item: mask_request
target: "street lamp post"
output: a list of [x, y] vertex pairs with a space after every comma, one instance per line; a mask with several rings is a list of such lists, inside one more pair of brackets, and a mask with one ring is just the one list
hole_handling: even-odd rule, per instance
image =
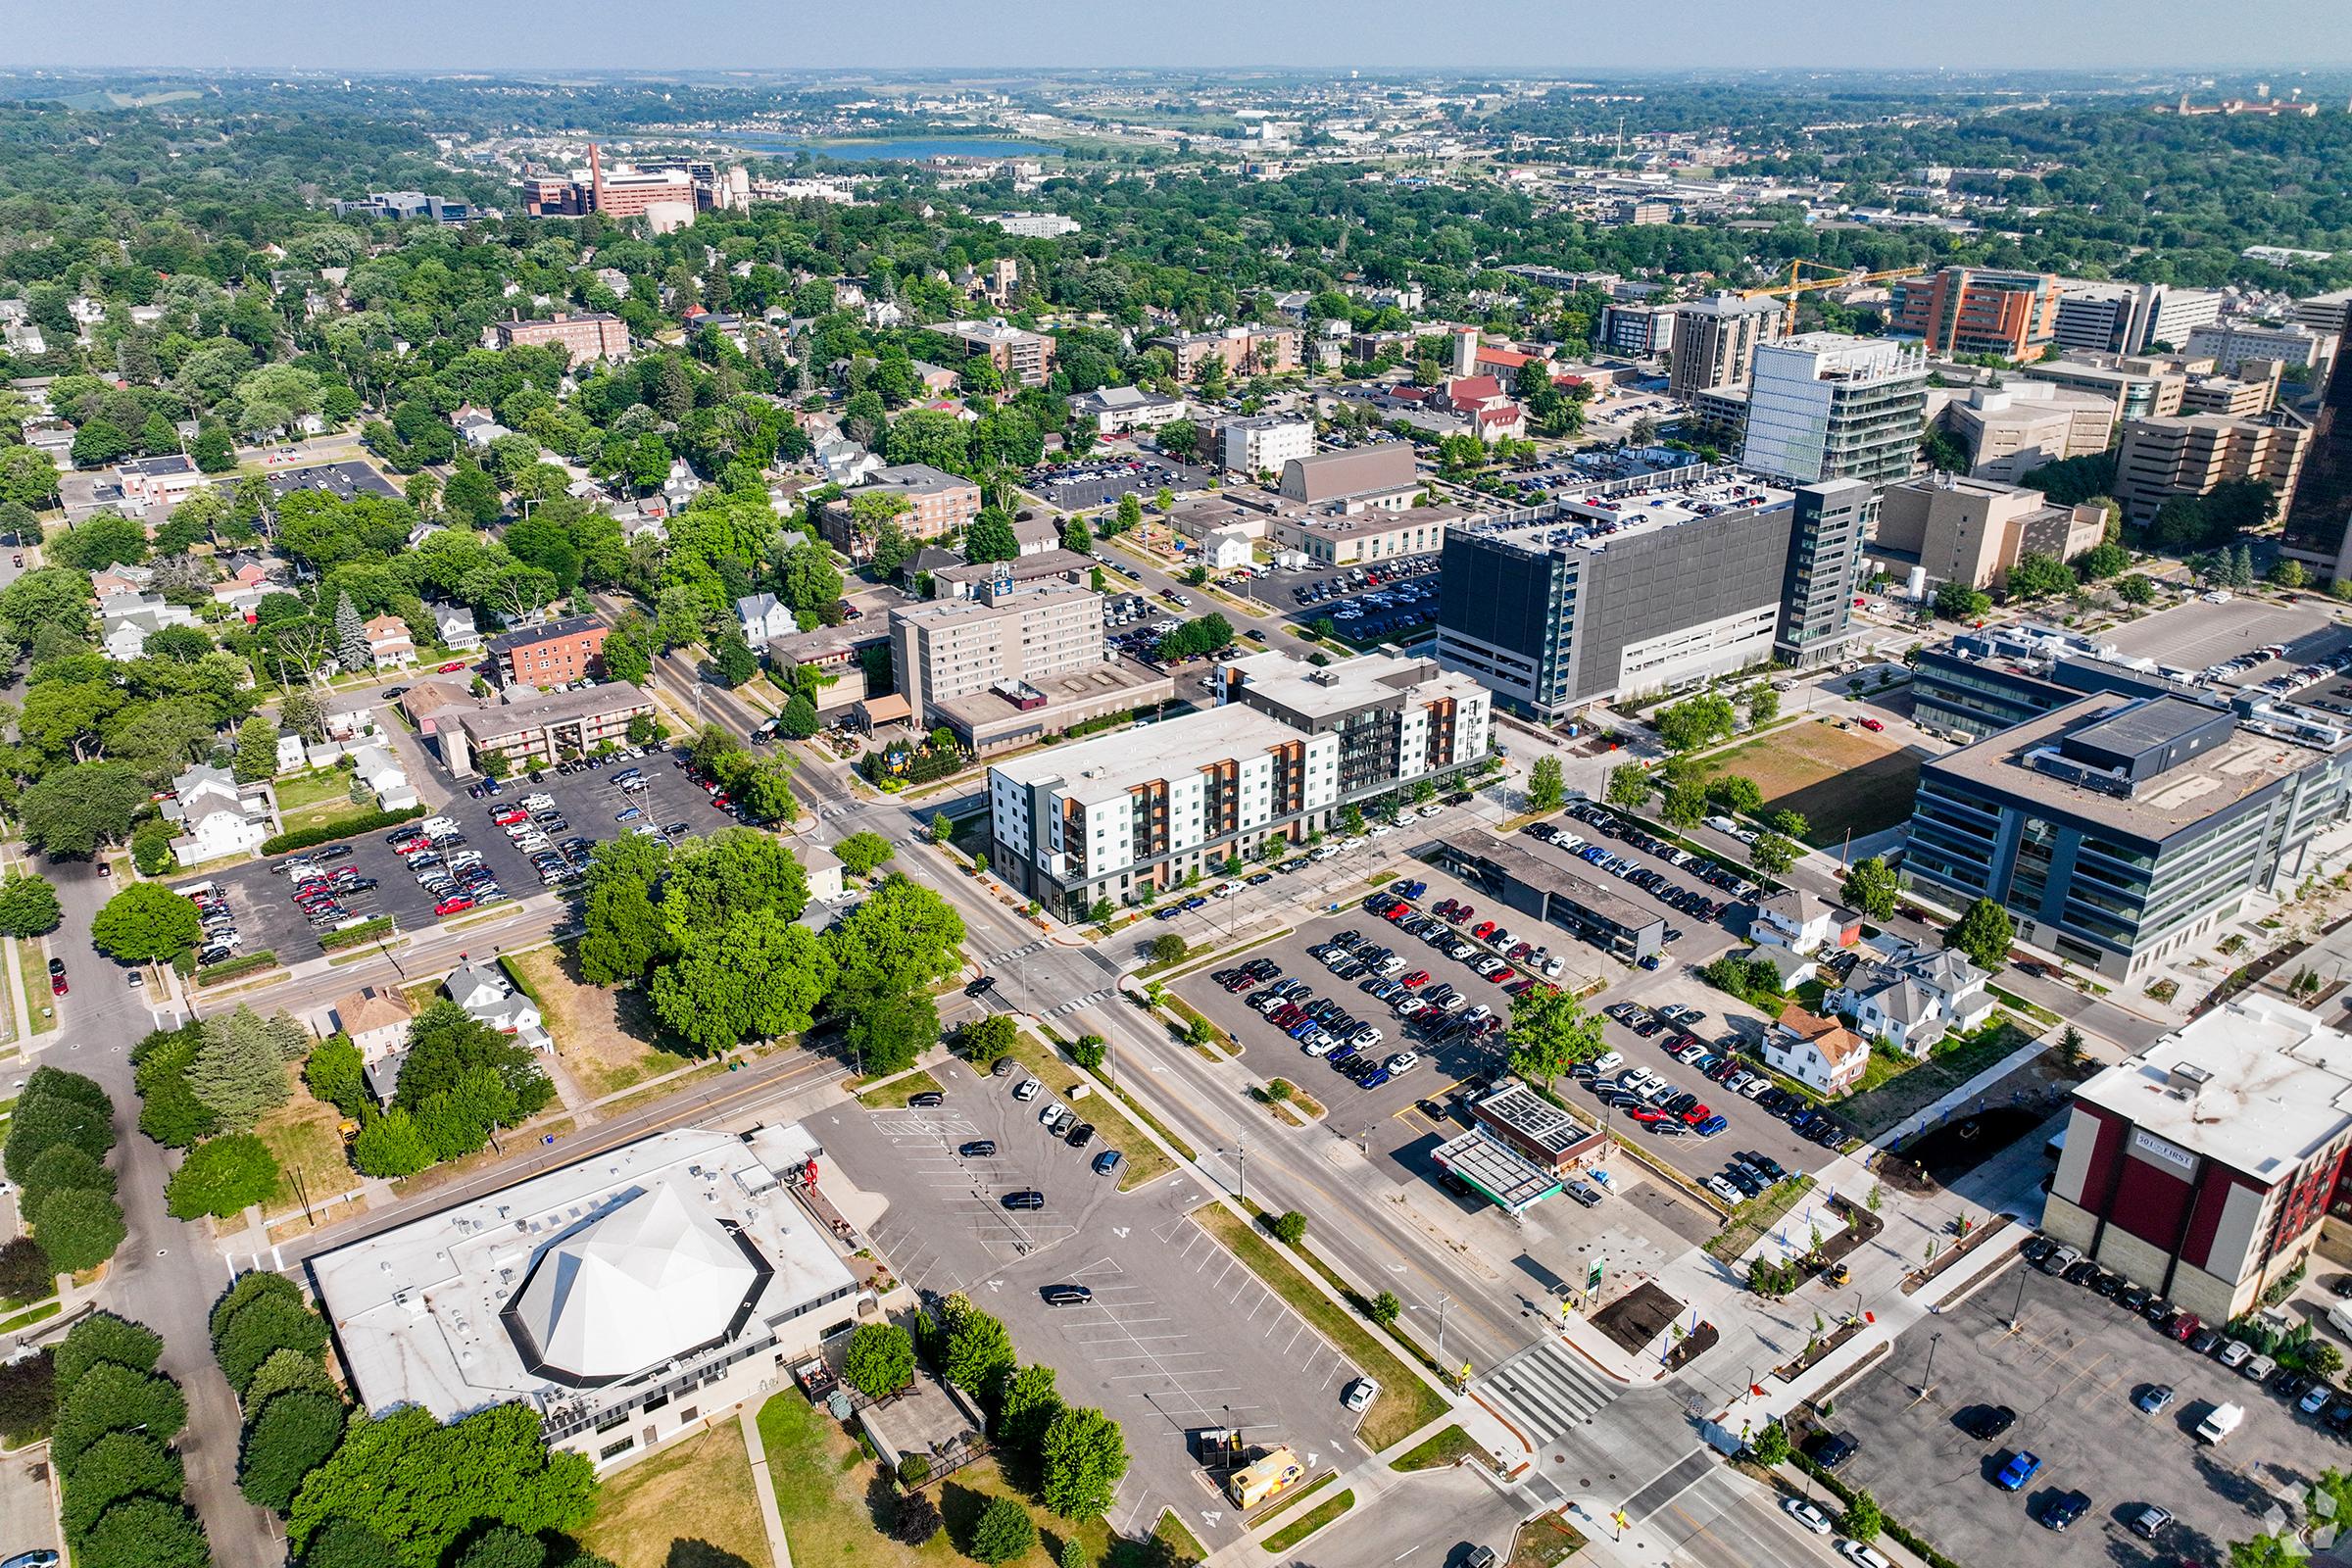
[[1933, 1363], [1936, 1349], [1942, 1336], [1939, 1331], [1931, 1335], [1929, 1351], [1922, 1382], [1917, 1391], [1917, 1395], [1920, 1399], [1925, 1399], [1933, 1388]]
[[2021, 1267], [2018, 1277], [2018, 1288], [2009, 1321], [2009, 1331], [2014, 1334], [2019, 1331], [2022, 1323], [2022, 1304], [2026, 1284], [2026, 1271]]

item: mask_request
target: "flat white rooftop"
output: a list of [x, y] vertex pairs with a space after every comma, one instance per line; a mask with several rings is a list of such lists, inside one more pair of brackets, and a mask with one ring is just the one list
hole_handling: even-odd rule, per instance
[[1204, 764], [1225, 759], [1255, 757], [1281, 744], [1305, 738], [1300, 731], [1271, 716], [1238, 704], [1215, 708], [1040, 752], [992, 766], [991, 771], [1024, 787], [1059, 777], [1065, 797], [1090, 805], [1120, 799], [1138, 785], [1190, 775]]
[[2352, 1125], [2352, 1035], [2320, 1022], [2314, 1014], [2257, 994], [2230, 1002], [2156, 1042], [2144, 1054], [2108, 1068], [2078, 1089], [2078, 1099], [2115, 1113], [2152, 1134], [2269, 1185], [2289, 1175]]

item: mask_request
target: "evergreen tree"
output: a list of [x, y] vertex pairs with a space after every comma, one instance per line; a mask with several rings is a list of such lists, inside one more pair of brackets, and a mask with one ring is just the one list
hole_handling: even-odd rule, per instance
[[346, 673], [373, 669], [373, 659], [369, 649], [364, 622], [347, 592], [339, 596], [333, 618], [338, 662]]

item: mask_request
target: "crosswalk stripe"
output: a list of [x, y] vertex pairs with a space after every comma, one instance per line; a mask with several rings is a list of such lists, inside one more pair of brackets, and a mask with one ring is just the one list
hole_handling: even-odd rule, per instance
[[1592, 1418], [1613, 1401], [1619, 1391], [1582, 1365], [1563, 1343], [1548, 1337], [1503, 1361], [1475, 1385], [1476, 1393], [1536, 1442], [1543, 1443]]

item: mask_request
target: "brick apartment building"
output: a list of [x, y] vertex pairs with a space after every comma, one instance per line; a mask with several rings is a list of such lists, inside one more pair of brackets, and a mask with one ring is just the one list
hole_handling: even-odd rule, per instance
[[856, 502], [868, 496], [897, 495], [908, 504], [893, 520], [912, 539], [935, 539], [964, 527], [976, 515], [981, 507], [980, 489], [971, 481], [924, 464], [891, 466], [877, 470], [864, 483], [824, 504], [817, 520], [825, 540], [855, 559], [867, 559], [873, 551], [870, 533], [857, 524]]
[[1173, 355], [1177, 379], [1193, 380], [1209, 358], [1221, 358], [1230, 373], [1279, 373], [1299, 368], [1304, 338], [1300, 328], [1290, 326], [1233, 326], [1220, 331], [1173, 335], [1153, 340], [1155, 346], [1167, 347]]
[[488, 642], [487, 649], [504, 685], [548, 687], [571, 684], [592, 675], [610, 628], [591, 616], [574, 616], [512, 632]]
[[1993, 354], [2027, 363], [2038, 359], [2056, 337], [2060, 279], [2053, 274], [1946, 266], [1928, 277], [1897, 280], [1893, 288], [1890, 329], [1894, 334], [1921, 337], [1929, 354]]
[[559, 313], [548, 320], [512, 319], [490, 323], [485, 346], [503, 350], [518, 346], [562, 346], [574, 366], [587, 360], [622, 360], [630, 356], [629, 329], [617, 316], [602, 313], [574, 314]]

